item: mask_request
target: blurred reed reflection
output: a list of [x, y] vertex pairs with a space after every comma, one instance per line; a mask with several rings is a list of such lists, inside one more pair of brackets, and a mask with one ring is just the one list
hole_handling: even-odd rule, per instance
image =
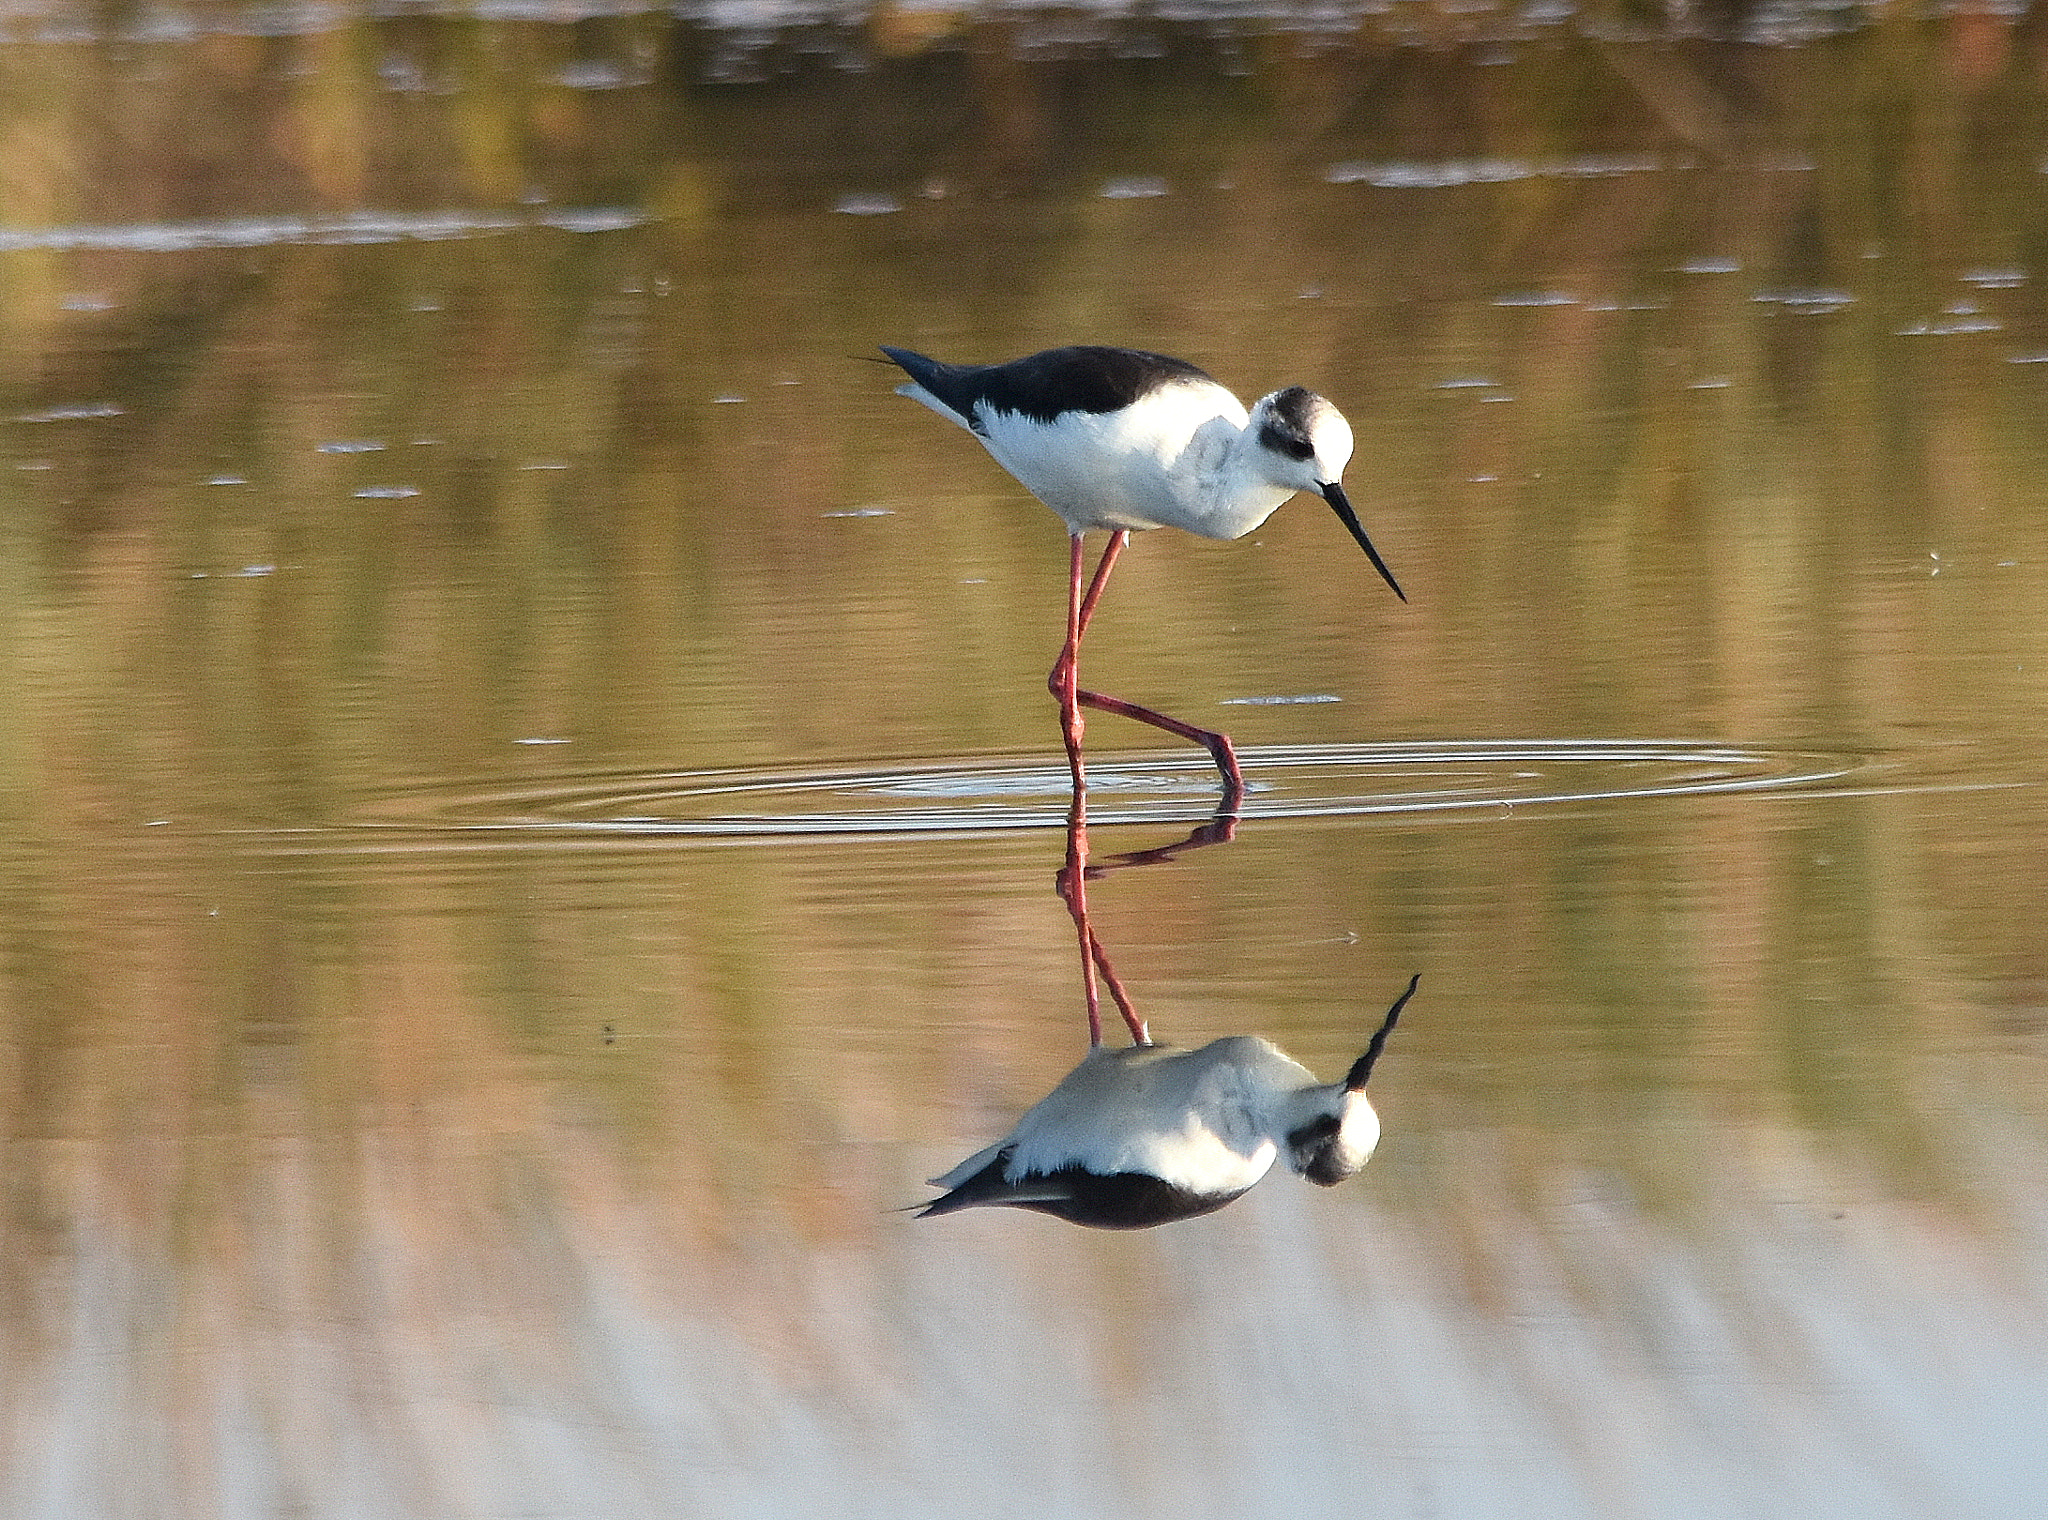
[[[1429, 1018], [1405, 1025], [1380, 1156], [1341, 1194], [1269, 1187], [1155, 1245], [1110, 1254], [1025, 1219], [951, 1220], [942, 1247], [887, 1212], [1052, 1083], [1077, 1035], [1070, 926], [1043, 873], [1048, 837], [566, 853], [261, 860], [191, 838], [37, 895], [11, 889], [10, 1332], [23, 1417], [69, 1434], [8, 1464], [76, 1512], [137, 1492], [134, 1432], [161, 1431], [164, 1506], [265, 1512], [293, 1493], [318, 1512], [623, 1508], [801, 1498], [832, 1478], [854, 1513], [880, 1495], [924, 1513], [985, 1501], [1047, 1442], [1092, 1469], [1071, 1500], [1094, 1513], [1116, 1474], [1165, 1507], [1192, 1466], [1227, 1492], [1256, 1476], [1332, 1502], [1365, 1475], [1503, 1504], [1532, 1467], [1557, 1486], [1528, 1512], [1677, 1503], [1656, 1478], [1671, 1461], [1729, 1499], [1762, 1482], [1716, 1453], [1738, 1446], [1798, 1503], [1842, 1513], [1824, 1473], [1859, 1469], [1874, 1439], [1900, 1449], [1884, 1490], [2014, 1498], [2039, 1365], [2039, 1027], [2005, 1022], [1980, 939], [1987, 888], [1936, 895], [1925, 874], [1961, 840], [1982, 865], [1986, 801], [1917, 794], [1773, 805], [1739, 797], [1465, 823], [1258, 825], [1094, 908], [1161, 1026], [1192, 1040], [1257, 1026], [1324, 1071], [1342, 1069], [1388, 962], [1432, 966]], [[1306, 1435], [1295, 1422], [1341, 1387], [1356, 1421]], [[1086, 1433], [1101, 1419], [1148, 1433], [1143, 1453]], [[278, 1474], [239, 1489], [211, 1454]], [[973, 1438], [990, 1463], [937, 1462]]]

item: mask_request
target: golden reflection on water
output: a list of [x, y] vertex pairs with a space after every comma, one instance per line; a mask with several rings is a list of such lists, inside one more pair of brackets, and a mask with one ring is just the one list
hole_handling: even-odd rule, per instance
[[[0, 142], [0, 582], [9, 719], [0, 725], [0, 1092], [6, 1093], [5, 1341], [12, 1378], [0, 1486], [6, 1514], [1264, 1513], [2014, 1515], [2040, 1490], [2044, 1299], [2042, 794], [2044, 482], [2038, 39], [1993, 16], [1883, 21], [1805, 46], [1672, 44], [1435, 16], [1437, 50], [1392, 47], [1407, 7], [1311, 45], [1277, 27], [1218, 43], [1164, 25], [1046, 55], [1045, 20], [878, 19], [826, 63], [650, 15], [568, 26], [419, 17], [139, 41], [43, 41], [12, 11], [0, 53], [25, 125]], [[938, 436], [855, 356], [883, 340], [990, 358], [1081, 337], [1182, 351], [1247, 392], [1298, 378], [1336, 397], [1361, 431], [1349, 488], [1414, 601], [1391, 606], [1322, 513], [1289, 508], [1245, 543], [1141, 540], [1091, 641], [1091, 660], [1131, 696], [1224, 721], [1252, 756], [1343, 746], [1654, 740], [1894, 764], [1879, 784], [1334, 819], [1252, 816], [1233, 844], [1112, 877], [1094, 894], [1099, 926], [1155, 1028], [1181, 1043], [1255, 1030], [1333, 1072], [1401, 974], [1425, 978], [1375, 1086], [1388, 1137], [1365, 1175], [1331, 1195], [1276, 1177], [1223, 1215], [1137, 1240], [1095, 1240], [1028, 1217], [909, 1222], [925, 1176], [997, 1134], [1073, 1060], [1083, 1036], [1054, 832], [711, 841], [629, 826], [667, 776], [712, 769], [963, 774], [1057, 755], [1042, 677], [1058, 640], [1060, 534], [961, 437]], [[567, 819], [522, 803], [598, 777], [644, 783], [620, 837], [559, 848]], [[475, 850], [420, 820], [452, 796], [507, 836]], [[1144, 772], [1149, 737], [1097, 721], [1097, 769]], [[1165, 843], [1201, 816], [1181, 819], [1103, 831], [1102, 850]], [[367, 844], [398, 798], [403, 850]]]

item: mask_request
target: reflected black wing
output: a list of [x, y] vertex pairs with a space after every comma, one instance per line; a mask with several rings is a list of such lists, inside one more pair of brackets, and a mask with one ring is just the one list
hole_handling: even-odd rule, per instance
[[1103, 1175], [1076, 1166], [1008, 1181], [1004, 1174], [1013, 1151], [1007, 1147], [988, 1164], [921, 1210], [917, 1217], [930, 1217], [978, 1206], [1016, 1207], [1046, 1213], [1081, 1226], [1110, 1229], [1148, 1228], [1213, 1212], [1242, 1195], [1243, 1189], [1219, 1194], [1195, 1192], [1146, 1173], [1125, 1172]]

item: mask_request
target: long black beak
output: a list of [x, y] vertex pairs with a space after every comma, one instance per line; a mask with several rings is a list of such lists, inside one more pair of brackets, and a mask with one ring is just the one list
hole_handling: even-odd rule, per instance
[[1389, 586], [1401, 600], [1406, 601], [1405, 594], [1368, 537], [1339, 483], [1333, 481], [1322, 485], [1318, 488], [1350, 533], [1366, 553], [1374, 566]]
[[1396, 1000], [1388, 1012], [1381, 1026], [1371, 1039], [1365, 1052], [1353, 1065], [1345, 1079], [1344, 1090], [1348, 1092], [1362, 1092], [1366, 1086], [1371, 1070], [1379, 1057], [1402, 1009], [1413, 995], [1419, 983], [1419, 973], [1415, 973], [1404, 991]]

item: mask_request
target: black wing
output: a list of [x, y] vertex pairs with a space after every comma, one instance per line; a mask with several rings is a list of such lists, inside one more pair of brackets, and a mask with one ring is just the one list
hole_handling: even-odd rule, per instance
[[884, 345], [881, 349], [922, 387], [979, 432], [975, 408], [979, 403], [996, 412], [1013, 413], [1047, 424], [1068, 412], [1105, 413], [1120, 410], [1161, 386], [1178, 381], [1216, 382], [1200, 368], [1183, 360], [1145, 351], [1099, 346], [1073, 346], [1053, 349], [1000, 365], [950, 365], [907, 350]]

